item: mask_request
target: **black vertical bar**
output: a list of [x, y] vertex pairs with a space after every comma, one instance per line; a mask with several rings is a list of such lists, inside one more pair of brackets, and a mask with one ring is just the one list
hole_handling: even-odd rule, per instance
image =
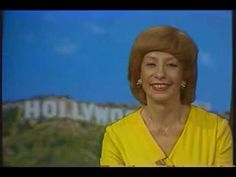
[[[0, 167], [3, 166], [3, 128], [2, 124], [3, 124], [2, 116], [0, 116], [0, 138], [1, 136], [0, 141]], [[0, 44], [0, 49], [1, 67], [2, 69], [2, 51], [3, 35], [3, 12], [4, 11], [0, 10], [0, 41], [1, 39]], [[2, 113], [2, 105], [1, 107], [1, 115]], [[2, 72], [0, 74], [2, 79]], [[1, 95], [2, 93], [2, 86], [1, 88]], [[1, 102], [2, 104], [2, 100], [1, 98]], [[2, 94], [1, 97], [2, 99]]]
[[236, 95], [236, 22], [235, 24], [236, 16], [236, 11], [234, 10], [233, 9], [232, 16], [232, 33], [233, 39], [232, 37], [233, 45], [233, 53], [232, 70], [232, 87], [231, 104], [231, 109], [230, 120], [233, 136], [233, 162], [235, 166], [236, 164], [236, 150], [235, 152], [236, 144], [236, 97], [235, 99]]

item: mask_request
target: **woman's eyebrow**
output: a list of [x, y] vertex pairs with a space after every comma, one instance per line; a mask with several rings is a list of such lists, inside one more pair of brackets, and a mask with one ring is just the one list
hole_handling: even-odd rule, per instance
[[[154, 60], [158, 59], [158, 57], [152, 56], [145, 56], [144, 58], [152, 60]], [[167, 57], [166, 60], [177, 60], [178, 61], [175, 57], [171, 56], [169, 57]]]
[[146, 56], [144, 57], [145, 59], [156, 60], [157, 58], [158, 57], [151, 56]]

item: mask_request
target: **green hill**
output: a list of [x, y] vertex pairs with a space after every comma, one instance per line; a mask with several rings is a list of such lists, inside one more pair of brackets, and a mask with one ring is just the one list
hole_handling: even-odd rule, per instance
[[5, 136], [3, 140], [4, 166], [98, 166], [104, 129], [104, 126], [98, 125], [94, 123], [89, 123], [66, 119], [54, 118], [56, 119], [47, 120], [43, 121], [32, 126], [28, 126], [21, 132], [14, 130], [14, 132], [20, 132], [8, 135], [10, 136]]

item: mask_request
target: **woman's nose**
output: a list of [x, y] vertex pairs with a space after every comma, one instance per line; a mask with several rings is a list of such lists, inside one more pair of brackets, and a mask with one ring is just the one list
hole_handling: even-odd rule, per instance
[[158, 67], [154, 75], [154, 77], [158, 79], [162, 79], [165, 78], [165, 72], [163, 67]]

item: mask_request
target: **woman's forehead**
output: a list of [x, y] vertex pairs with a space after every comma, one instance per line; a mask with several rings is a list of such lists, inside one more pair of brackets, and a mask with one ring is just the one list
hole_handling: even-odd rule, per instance
[[163, 58], [169, 60], [177, 60], [177, 58], [171, 54], [166, 52], [155, 51], [151, 51], [153, 52], [150, 52], [145, 55], [144, 54], [144, 59], [148, 60], [152, 60], [163, 59]]

